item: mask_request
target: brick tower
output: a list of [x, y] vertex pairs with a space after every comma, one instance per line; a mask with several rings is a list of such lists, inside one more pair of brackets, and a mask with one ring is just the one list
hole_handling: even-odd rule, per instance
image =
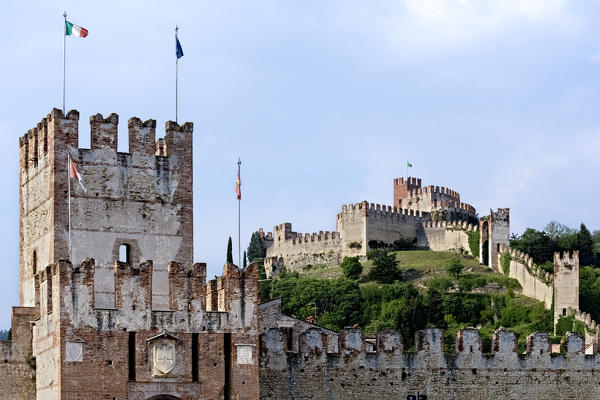
[[[223, 276], [206, 283], [206, 264], [193, 264], [192, 123], [166, 122], [164, 139], [155, 140], [156, 121], [129, 118], [129, 153], [117, 152], [118, 115], [112, 114], [105, 119], [99, 114], [91, 117], [91, 149], [78, 149], [78, 111], [71, 111], [65, 116], [61, 110], [55, 109], [20, 140], [20, 307], [13, 309], [13, 323], [22, 334], [13, 339], [11, 362], [34, 366], [35, 386], [25, 398], [58, 399], [258, 399], [258, 268], [255, 263], [242, 270], [232, 264], [225, 264]], [[83, 178], [85, 190], [72, 178], [70, 205], [71, 227], [69, 236], [68, 155], [73, 160]], [[10, 384], [12, 377], [8, 376], [0, 385], [0, 400]]]

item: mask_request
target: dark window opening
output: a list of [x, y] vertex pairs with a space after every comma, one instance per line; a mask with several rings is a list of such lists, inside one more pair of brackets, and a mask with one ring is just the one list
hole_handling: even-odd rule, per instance
[[291, 327], [284, 327], [283, 329], [282, 327], [282, 332], [285, 336], [286, 346], [286, 350], [288, 351], [292, 351], [293, 349], [293, 328]]
[[136, 381], [136, 370], [135, 366], [136, 352], [136, 332], [129, 332], [128, 339], [128, 375], [129, 381]]
[[230, 400], [231, 388], [231, 370], [232, 348], [232, 340], [231, 333], [225, 333], [224, 336], [224, 382], [224, 400]]
[[500, 252], [500, 244], [497, 244], [497, 252]]
[[37, 254], [36, 250], [34, 250], [32, 256], [32, 272], [34, 275], [37, 271]]
[[123, 244], [119, 246], [119, 262], [126, 263], [130, 263], [130, 246], [127, 244]]
[[565, 316], [566, 316], [566, 308], [563, 308], [562, 311], [562, 315]]
[[198, 375], [198, 333], [192, 333], [192, 381], [197, 383], [199, 378]]

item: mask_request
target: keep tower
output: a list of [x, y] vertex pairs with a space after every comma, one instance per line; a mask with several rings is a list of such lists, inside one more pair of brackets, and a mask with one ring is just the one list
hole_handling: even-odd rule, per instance
[[61, 110], [53, 109], [51, 113], [20, 139], [20, 302], [22, 306], [35, 306], [35, 272], [62, 259], [69, 259], [68, 242], [68, 153], [84, 179], [86, 193], [73, 178], [71, 185], [71, 263], [78, 263], [87, 258], [96, 259], [94, 299], [98, 308], [115, 308], [114, 281], [114, 266], [120, 255], [133, 265], [146, 260], [154, 260], [152, 279], [152, 309], [168, 309], [169, 301], [167, 264], [169, 260], [190, 265], [193, 260], [193, 242], [192, 143], [193, 123], [186, 123], [180, 126], [171, 121], [166, 123], [164, 139], [156, 140], [156, 121], [133, 118], [128, 120], [129, 153], [117, 152], [119, 115], [113, 113], [106, 118], [99, 114], [90, 117], [91, 133], [91, 149], [78, 149], [78, 133], [79, 112], [72, 110], [65, 116]]

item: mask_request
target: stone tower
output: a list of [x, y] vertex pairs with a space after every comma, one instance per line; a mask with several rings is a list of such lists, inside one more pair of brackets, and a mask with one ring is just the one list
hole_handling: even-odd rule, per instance
[[71, 262], [76, 263], [86, 258], [94, 258], [96, 263], [94, 296], [97, 306], [114, 309], [114, 278], [112, 269], [121, 252], [121, 261], [127, 260], [134, 264], [144, 260], [153, 260], [153, 308], [168, 310], [167, 264], [170, 260], [190, 265], [193, 259], [192, 123], [180, 126], [172, 122], [166, 123], [166, 137], [155, 144], [156, 121], [150, 120], [142, 123], [137, 117], [128, 120], [130, 153], [117, 152], [117, 135], [118, 115], [112, 114], [106, 119], [99, 114], [91, 117], [91, 149], [78, 149], [78, 111], [71, 111], [65, 117], [60, 110], [55, 109], [20, 140], [20, 289], [21, 306], [34, 306], [33, 276], [38, 270], [63, 258], [69, 259], [68, 238], [68, 218], [67, 167], [68, 153], [82, 175], [87, 192], [80, 187], [75, 179], [71, 179]]
[[554, 253], [554, 323], [555, 327], [559, 317], [568, 315], [570, 309], [575, 310], [579, 310], [579, 251], [574, 251], [572, 255], [566, 252], [561, 255], [559, 252]]
[[[54, 110], [20, 140], [20, 251], [21, 307], [13, 308], [13, 341], [7, 345], [0, 343], [0, 354], [9, 354], [4, 359], [26, 371], [33, 369], [35, 379], [23, 379], [24, 374], [9, 370], [0, 382], [0, 399], [11, 398], [11, 389], [17, 380], [29, 382], [25, 388], [27, 399], [235, 399], [257, 399], [259, 395], [258, 350], [258, 264], [253, 264], [242, 270], [232, 264], [226, 264], [222, 276], [206, 283], [206, 264], [193, 264], [192, 155], [192, 124], [165, 123], [165, 138], [155, 141], [155, 120], [129, 119], [129, 153], [117, 152], [117, 114], [91, 116], [91, 149], [78, 149], [78, 112]], [[68, 159], [69, 155], [83, 177], [85, 189], [74, 179], [70, 179], [70, 202], [69, 197]], [[71, 228], [69, 236], [69, 207]]]
[[480, 262], [484, 264], [484, 246], [487, 244], [488, 257], [487, 262], [488, 266], [498, 272], [498, 254], [502, 245], [510, 246], [510, 217], [509, 208], [498, 208], [496, 212], [490, 209], [490, 216], [480, 219]]

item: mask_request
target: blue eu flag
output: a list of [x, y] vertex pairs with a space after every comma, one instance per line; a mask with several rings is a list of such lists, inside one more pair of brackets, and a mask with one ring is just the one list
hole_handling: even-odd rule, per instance
[[184, 54], [180, 43], [177, 37], [176, 38], [176, 56], [178, 59], [184, 56]]

